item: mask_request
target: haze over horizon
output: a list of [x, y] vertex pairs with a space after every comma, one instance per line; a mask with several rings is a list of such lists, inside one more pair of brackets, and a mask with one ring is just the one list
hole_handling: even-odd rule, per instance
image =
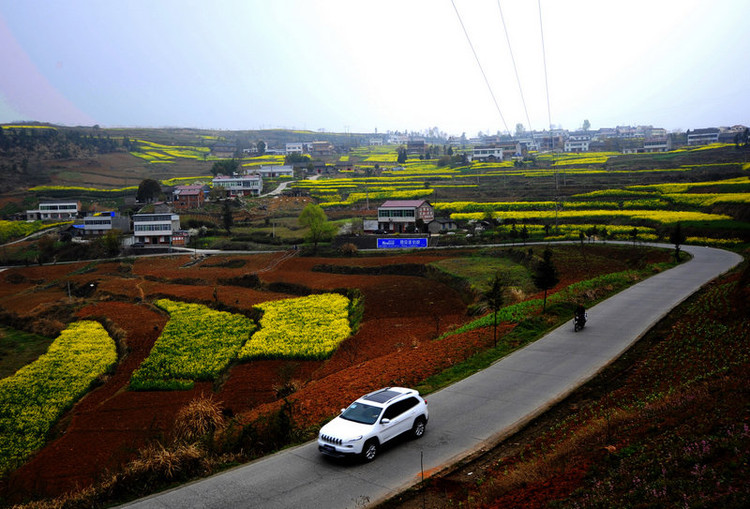
[[[595, 0], [537, 1], [489, 0], [390, 0], [353, 2], [344, 0], [217, 1], [208, 6], [193, 0], [130, 0], [123, 2], [76, 0], [57, 2], [0, 0], [0, 60], [5, 71], [0, 74], [0, 123], [29, 120], [69, 125], [100, 125], [108, 127], [193, 127], [231, 130], [281, 128], [351, 132], [420, 131], [434, 126], [452, 135], [513, 131], [519, 122], [528, 130], [560, 126], [573, 130], [589, 119], [592, 129], [622, 125], [647, 125], [682, 130], [750, 123], [750, 67], [746, 63], [750, 42], [744, 25], [750, 17], [750, 1], [720, 0], [711, 4], [695, 0], [632, 1], [617, 4]], [[549, 115], [545, 82], [549, 83]]]

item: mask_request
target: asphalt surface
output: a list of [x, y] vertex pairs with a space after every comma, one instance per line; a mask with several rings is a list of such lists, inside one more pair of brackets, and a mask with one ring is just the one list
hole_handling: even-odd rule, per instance
[[356, 508], [369, 506], [395, 495], [429, 475], [482, 448], [490, 447], [565, 397], [617, 358], [671, 310], [705, 284], [740, 263], [742, 259], [738, 254], [712, 248], [685, 246], [683, 250], [693, 254], [693, 260], [637, 284], [588, 310], [588, 321], [584, 331], [573, 333], [572, 320], [534, 343], [513, 353], [483, 371], [427, 397], [431, 418], [423, 438], [384, 448], [374, 462], [367, 464], [331, 461], [319, 455], [315, 441], [307, 443], [225, 472], [125, 505], [130, 508]]

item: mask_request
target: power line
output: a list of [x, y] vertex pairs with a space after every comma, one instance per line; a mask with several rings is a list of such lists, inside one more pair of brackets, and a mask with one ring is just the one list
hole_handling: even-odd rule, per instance
[[500, 0], [497, 0], [498, 7], [509, 50], [515, 74], [518, 87], [524, 110], [529, 128], [530, 131], [533, 131], [524, 97], [520, 80], [515, 60], [510, 41], [509, 35], [504, 19], [503, 12], [501, 6]]
[[542, 48], [543, 64], [544, 68], [545, 86], [546, 95], [547, 103], [548, 119], [550, 131], [552, 130], [551, 116], [550, 99], [549, 94], [548, 79], [546, 59], [546, 52], [544, 40], [544, 35], [542, 19], [541, 0], [538, 0], [539, 18]]
[[472, 52], [475, 58], [490, 94], [500, 117], [505, 127], [506, 131], [510, 133], [510, 131], [499, 106], [492, 89], [475, 50], [468, 33], [464, 25], [459, 12], [455, 4], [454, 0], [450, 0], [458, 18], [460, 24], [466, 37]]

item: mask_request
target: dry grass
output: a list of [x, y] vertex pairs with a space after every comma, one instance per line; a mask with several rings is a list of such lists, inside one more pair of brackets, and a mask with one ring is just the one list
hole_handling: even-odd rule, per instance
[[173, 438], [176, 443], [193, 443], [202, 440], [217, 431], [223, 430], [226, 425], [226, 420], [223, 414], [221, 404], [213, 399], [212, 396], [201, 395], [180, 410], [176, 418], [173, 433]]

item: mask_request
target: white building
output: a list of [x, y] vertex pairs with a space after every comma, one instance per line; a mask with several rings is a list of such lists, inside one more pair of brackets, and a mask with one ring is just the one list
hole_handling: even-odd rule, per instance
[[402, 233], [416, 228], [416, 220], [421, 219], [425, 225], [434, 220], [434, 209], [430, 203], [425, 200], [418, 199], [416, 200], [389, 200], [385, 202], [378, 209], [378, 229], [387, 232], [398, 232]]
[[687, 132], [687, 145], [703, 145], [715, 143], [718, 143], [720, 130], [717, 128], [708, 128], [704, 129], [697, 129]]
[[488, 160], [503, 161], [503, 148], [499, 147], [478, 146], [473, 148], [472, 154], [469, 160], [476, 161], [490, 161]]
[[292, 177], [294, 176], [293, 165], [263, 165], [257, 168], [251, 171], [265, 178]]
[[99, 212], [86, 216], [83, 220], [83, 232], [84, 236], [102, 236], [115, 228], [124, 234], [130, 232], [130, 220], [126, 217], [122, 217], [119, 213], [111, 211]]
[[81, 206], [80, 201], [68, 201], [64, 202], [44, 202], [39, 204], [39, 208], [34, 210], [26, 210], [26, 216], [29, 221], [38, 220], [56, 220], [60, 219], [67, 220], [76, 218], [80, 210]]
[[303, 154], [305, 148], [303, 143], [286, 143], [285, 147], [285, 151], [286, 155], [297, 154]]
[[221, 187], [225, 189], [230, 196], [241, 196], [252, 195], [256, 196], [260, 194], [263, 188], [263, 181], [261, 175], [248, 175], [244, 176], [233, 177], [225, 176], [217, 176], [212, 181], [213, 188]]
[[171, 212], [164, 212], [162, 213], [141, 213], [133, 215], [133, 225], [134, 241], [152, 245], [157, 244], [168, 245], [172, 243], [172, 234], [180, 229], [180, 222], [179, 215]]

